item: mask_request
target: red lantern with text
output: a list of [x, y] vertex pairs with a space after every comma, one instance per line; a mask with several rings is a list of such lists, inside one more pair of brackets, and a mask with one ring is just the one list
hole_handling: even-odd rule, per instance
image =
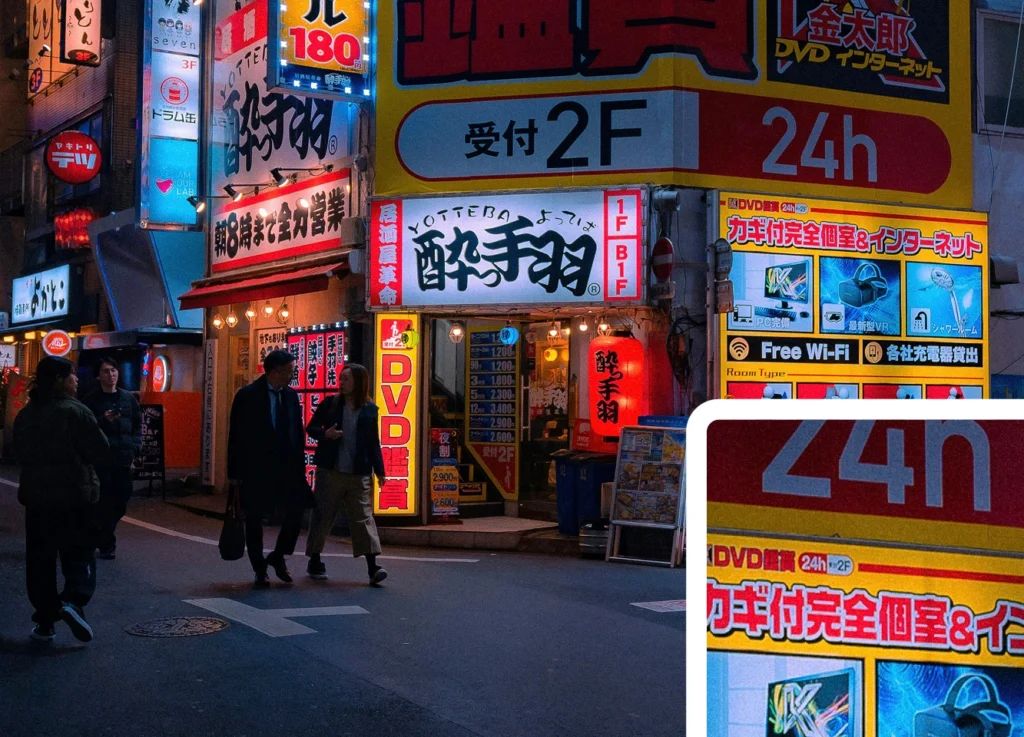
[[54, 219], [55, 233], [55, 243], [57, 248], [70, 250], [75, 249], [87, 248], [91, 245], [87, 228], [90, 222], [96, 219], [96, 214], [89, 208], [80, 208], [56, 215]]
[[638, 424], [643, 396], [644, 355], [642, 342], [633, 338], [611, 337], [599, 337], [591, 341], [588, 366], [590, 422], [594, 432], [601, 437], [619, 436], [622, 427]]

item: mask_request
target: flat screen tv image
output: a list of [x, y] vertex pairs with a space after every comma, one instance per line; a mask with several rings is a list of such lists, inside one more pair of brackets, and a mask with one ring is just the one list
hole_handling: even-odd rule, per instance
[[853, 669], [846, 669], [837, 672], [786, 679], [768, 684], [766, 737], [845, 737], [850, 734], [852, 703], [855, 699], [855, 673]]
[[729, 330], [786, 333], [808, 333], [813, 331], [814, 295], [814, 266], [812, 257], [758, 253], [734, 252], [730, 278], [734, 287], [734, 307], [728, 318]]
[[863, 695], [864, 691], [864, 664], [862, 660], [745, 652], [731, 652], [708, 649], [707, 737], [864, 737]]

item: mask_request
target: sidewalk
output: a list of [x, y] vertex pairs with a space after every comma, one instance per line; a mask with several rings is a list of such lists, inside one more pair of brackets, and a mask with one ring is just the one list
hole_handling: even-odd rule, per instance
[[[486, 517], [465, 520], [460, 524], [437, 524], [422, 526], [391, 527], [378, 524], [382, 545], [485, 550], [498, 550], [580, 556], [579, 537], [559, 534], [556, 523], [527, 519], [503, 517]], [[226, 499], [224, 495], [191, 494], [193, 495], [168, 497], [166, 501], [194, 513], [222, 520], [225, 515]]]

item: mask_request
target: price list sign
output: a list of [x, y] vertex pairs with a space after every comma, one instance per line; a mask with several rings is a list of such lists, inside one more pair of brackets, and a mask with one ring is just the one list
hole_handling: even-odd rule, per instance
[[518, 499], [518, 468], [519, 404], [518, 379], [520, 371], [518, 346], [505, 346], [500, 339], [500, 327], [469, 327], [467, 340], [466, 441], [467, 448], [483, 468], [504, 498], [510, 500]]

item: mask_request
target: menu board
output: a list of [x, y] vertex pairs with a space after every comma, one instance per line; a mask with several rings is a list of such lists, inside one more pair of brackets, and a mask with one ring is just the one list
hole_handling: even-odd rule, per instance
[[[320, 403], [330, 398], [339, 389], [341, 372], [345, 365], [347, 341], [344, 329], [335, 326], [330, 329], [304, 328], [292, 329], [287, 336], [287, 349], [295, 358], [295, 373], [291, 385], [299, 394], [304, 426], [308, 425]], [[314, 456], [318, 441], [307, 435], [305, 447], [306, 476], [311, 488], [315, 483], [315, 471]]]
[[459, 480], [456, 431], [451, 429], [435, 428], [430, 430], [431, 446], [430, 488], [432, 511], [432, 517], [454, 517], [459, 515]]
[[683, 484], [683, 474], [685, 450], [685, 430], [648, 427], [627, 427], [622, 430], [615, 480], [614, 497], [611, 518], [612, 522], [648, 523], [676, 527], [679, 523]]
[[163, 480], [165, 473], [164, 409], [162, 405], [156, 404], [141, 404], [142, 421], [141, 425], [142, 445], [141, 451], [135, 462], [133, 476], [137, 480]]
[[500, 340], [500, 327], [471, 326], [467, 331], [466, 430], [467, 448], [481, 465], [504, 498], [511, 500], [518, 498], [518, 450], [519, 402], [518, 381], [520, 370], [518, 345], [506, 346]]

